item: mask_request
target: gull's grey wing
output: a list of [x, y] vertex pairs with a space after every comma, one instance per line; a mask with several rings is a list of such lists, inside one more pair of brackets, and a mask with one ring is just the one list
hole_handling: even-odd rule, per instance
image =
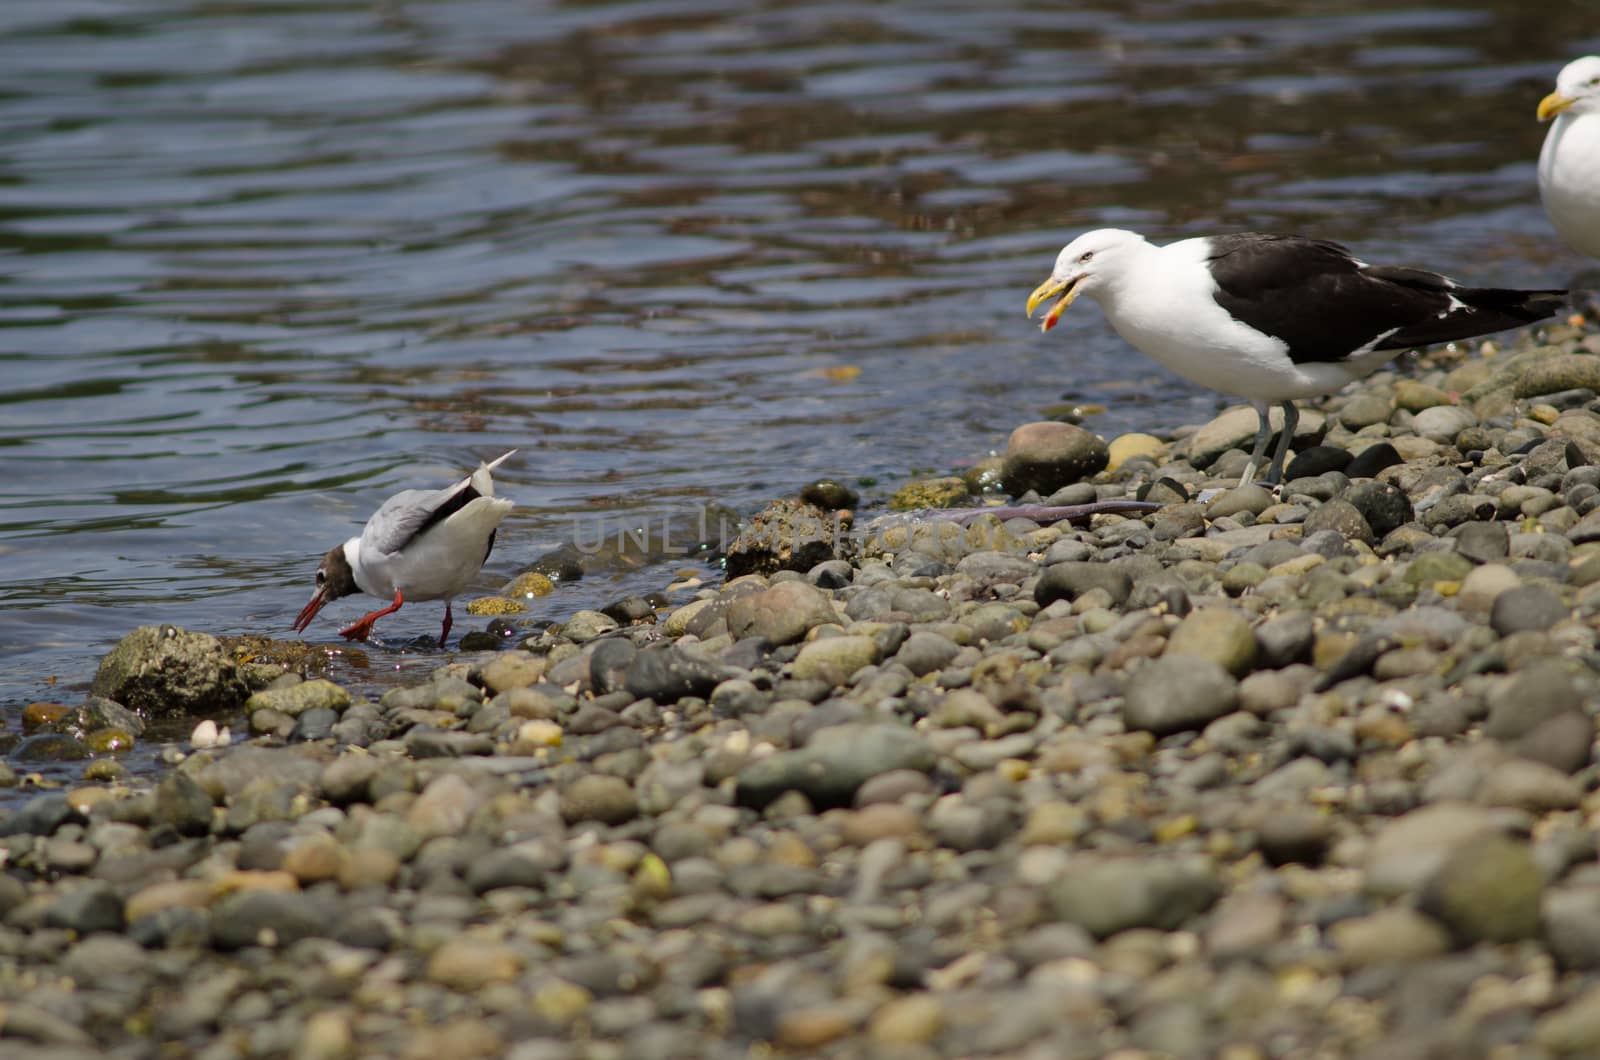
[[482, 496], [493, 496], [493, 484], [489, 472], [517, 452], [514, 448], [451, 486], [438, 490], [405, 490], [390, 497], [367, 522], [361, 536], [361, 548], [380, 554], [397, 554], [414, 538], [458, 512], [473, 500]]
[[405, 490], [390, 497], [367, 522], [361, 534], [361, 549], [380, 555], [388, 555], [400, 552], [417, 536], [455, 512], [479, 494], [469, 486], [458, 485], [442, 490]]

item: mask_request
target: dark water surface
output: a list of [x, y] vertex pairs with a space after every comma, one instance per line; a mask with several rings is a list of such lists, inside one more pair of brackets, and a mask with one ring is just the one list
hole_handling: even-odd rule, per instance
[[[1536, 202], [1534, 106], [1565, 59], [1600, 48], [1592, 4], [1570, 0], [1049, 3], [436, 0], [379, 4], [308, 0], [4, 0], [0, 17], [0, 709], [12, 732], [27, 701], [78, 698], [102, 652], [141, 622], [281, 635], [309, 593], [316, 558], [398, 488], [444, 483], [479, 457], [522, 447], [499, 479], [519, 503], [481, 580], [486, 591], [548, 548], [720, 503], [744, 512], [821, 474], [868, 481], [868, 505], [918, 470], [948, 471], [1002, 444], [1009, 429], [1066, 399], [1109, 406], [1087, 424], [1103, 433], [1169, 428], [1208, 416], [1218, 401], [1129, 354], [1088, 304], [1045, 341], [1023, 320], [1022, 301], [1076, 231], [1116, 223], [1163, 238], [1243, 227], [1295, 230], [1352, 241], [1364, 254], [1447, 268], [1469, 280], [1563, 283], [1584, 263], [1557, 245]], [[678, 557], [647, 565], [605, 564], [545, 600], [537, 616], [555, 618], [666, 582], [691, 564]], [[397, 646], [437, 629], [437, 603], [391, 616], [378, 668], [412, 664]], [[321, 615], [310, 633], [325, 641], [362, 606], [349, 600]]]

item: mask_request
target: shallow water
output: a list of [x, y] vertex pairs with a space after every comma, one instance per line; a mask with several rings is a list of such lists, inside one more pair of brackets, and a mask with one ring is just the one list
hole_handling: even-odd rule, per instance
[[[868, 507], [916, 471], [949, 471], [1000, 446], [1011, 428], [1066, 400], [1104, 403], [1094, 430], [1167, 429], [1208, 416], [1219, 400], [1130, 355], [1087, 304], [1045, 340], [1022, 317], [1022, 302], [1073, 233], [1118, 224], [1164, 238], [1232, 228], [1290, 229], [1354, 242], [1365, 256], [1443, 267], [1471, 281], [1562, 284], [1584, 264], [1557, 244], [1536, 203], [1534, 106], [1565, 59], [1600, 47], [1589, 3], [1470, 0], [1443, 3], [1275, 2], [749, 4], [718, 0], [570, 3], [476, 0], [392, 3], [9, 0], [0, 8], [0, 713], [13, 731], [27, 701], [77, 698], [105, 650], [136, 624], [166, 621], [217, 633], [288, 632], [320, 556], [396, 489], [445, 483], [478, 458], [521, 447], [498, 479], [518, 503], [480, 580], [486, 592], [548, 548], [648, 525], [685, 526], [706, 502], [746, 511], [821, 474], [863, 484]], [[555, 618], [707, 568], [673, 555], [648, 564], [605, 563], [540, 603], [535, 617]], [[369, 674], [428, 661], [401, 648], [438, 628], [439, 604], [419, 604], [385, 620]], [[362, 607], [351, 600], [325, 610], [309, 634], [325, 642]]]

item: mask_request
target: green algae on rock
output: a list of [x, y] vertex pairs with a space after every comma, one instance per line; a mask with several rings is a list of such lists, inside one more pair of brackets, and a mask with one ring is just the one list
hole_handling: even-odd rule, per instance
[[141, 712], [154, 715], [177, 714], [217, 714], [237, 708], [250, 693], [233, 658], [218, 639], [206, 633], [190, 632], [176, 626], [141, 626], [126, 635], [102, 661], [91, 684], [91, 691]]

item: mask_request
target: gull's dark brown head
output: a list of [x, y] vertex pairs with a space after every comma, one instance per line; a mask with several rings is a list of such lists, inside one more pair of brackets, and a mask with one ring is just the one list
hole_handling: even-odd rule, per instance
[[321, 560], [316, 575], [316, 588], [310, 600], [297, 617], [292, 627], [296, 632], [303, 632], [321, 608], [329, 601], [358, 592], [351, 566], [347, 557], [344, 544], [330, 550]]

